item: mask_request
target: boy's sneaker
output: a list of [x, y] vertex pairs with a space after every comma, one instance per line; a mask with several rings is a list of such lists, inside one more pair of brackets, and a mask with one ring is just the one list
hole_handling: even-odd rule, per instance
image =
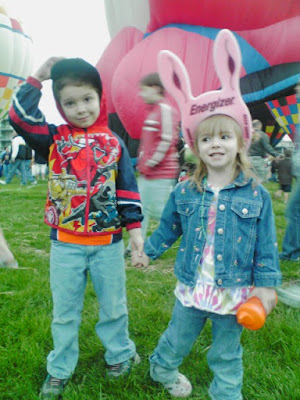
[[44, 383], [41, 389], [40, 396], [41, 399], [61, 399], [64, 389], [68, 381], [68, 379], [59, 379], [54, 377], [49, 374], [48, 374]]
[[180, 397], [182, 398], [187, 397], [191, 394], [192, 390], [192, 386], [190, 382], [183, 374], [179, 373], [178, 377], [176, 382], [171, 384], [162, 384], [165, 388], [172, 396], [176, 397]]
[[139, 364], [141, 360], [140, 359], [139, 355], [136, 353], [134, 357], [130, 358], [130, 359], [120, 363], [112, 365], [108, 365], [106, 374], [108, 378], [117, 378], [123, 375], [126, 375], [130, 373], [133, 366]]

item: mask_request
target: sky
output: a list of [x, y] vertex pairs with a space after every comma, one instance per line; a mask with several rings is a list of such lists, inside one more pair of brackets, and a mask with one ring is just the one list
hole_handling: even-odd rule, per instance
[[[95, 65], [110, 41], [106, 20], [104, 4], [104, 0], [85, 0], [78, 2], [75, 0], [0, 0], [0, 5], [3, 5], [9, 17], [14, 18], [20, 21], [24, 32], [32, 38], [33, 44], [33, 69], [32, 73], [45, 61], [52, 56], [75, 57], [80, 57]], [[43, 94], [40, 107], [46, 116], [47, 122], [54, 123], [59, 123], [63, 122], [54, 104], [51, 89], [51, 81], [43, 83]]]

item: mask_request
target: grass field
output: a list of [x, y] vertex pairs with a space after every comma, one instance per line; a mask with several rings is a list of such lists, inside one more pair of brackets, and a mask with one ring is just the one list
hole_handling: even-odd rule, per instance
[[[29, 269], [11, 270], [0, 269], [0, 292], [10, 293], [0, 296], [0, 400], [36, 400], [45, 376], [46, 357], [52, 346], [50, 327], [52, 306], [49, 284], [49, 228], [43, 223], [46, 183], [21, 188], [17, 180], [10, 185], [0, 187], [0, 224], [7, 240], [20, 265]], [[80, 336], [80, 359], [74, 375], [65, 391], [64, 400], [151, 400], [171, 399], [169, 394], [150, 380], [148, 358], [169, 321], [174, 301], [173, 293], [175, 282], [172, 268], [176, 251], [175, 245], [159, 260], [151, 264], [147, 270], [137, 270], [127, 264], [127, 287], [131, 337], [135, 342], [142, 360], [129, 377], [113, 382], [105, 380], [104, 350], [94, 331], [98, 313], [98, 304], [90, 282], [87, 287]], [[243, 394], [245, 400], [300, 400], [300, 324], [299, 311], [279, 303], [261, 330], [254, 332], [244, 330], [242, 337], [244, 352], [244, 381]], [[189, 377], [194, 387], [190, 400], [209, 400], [207, 390], [212, 377], [206, 362], [206, 353], [212, 341], [209, 322], [181, 367], [181, 371]], [[280, 249], [285, 228], [284, 203], [273, 196], [273, 200], [278, 239]], [[299, 279], [299, 263], [281, 262], [284, 283]], [[276, 183], [267, 183], [267, 187], [272, 194], [278, 188]]]

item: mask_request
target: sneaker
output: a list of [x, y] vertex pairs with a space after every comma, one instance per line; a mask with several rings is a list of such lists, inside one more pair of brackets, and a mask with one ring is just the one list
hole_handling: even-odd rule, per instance
[[44, 383], [41, 389], [40, 396], [41, 399], [61, 399], [64, 389], [68, 381], [68, 379], [59, 379], [54, 377], [49, 374], [48, 374]]
[[182, 398], [187, 397], [191, 394], [192, 390], [192, 386], [190, 382], [183, 374], [179, 373], [178, 377], [176, 382], [171, 384], [163, 384], [164, 388], [174, 397], [180, 397]]
[[133, 366], [139, 364], [141, 360], [139, 356], [136, 352], [135, 356], [123, 362], [116, 364], [107, 366], [107, 370], [106, 374], [108, 378], [117, 378], [123, 375], [126, 375], [130, 373]]
[[6, 185], [6, 182], [2, 180], [0, 180], [0, 184]]
[[289, 261], [296, 262], [300, 261], [300, 257], [292, 258], [288, 257], [281, 253], [279, 255], [279, 259], [285, 261]]

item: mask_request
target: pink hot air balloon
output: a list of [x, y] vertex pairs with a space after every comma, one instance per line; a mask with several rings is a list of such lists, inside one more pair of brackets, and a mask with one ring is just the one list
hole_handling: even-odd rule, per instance
[[[220, 29], [225, 28], [232, 30], [237, 38], [242, 55], [241, 77], [276, 65], [300, 62], [300, 2], [296, 0], [265, 0], [262, 4], [261, 0], [225, 0], [221, 2], [217, 0], [153, 0], [106, 0], [107, 19], [112, 39], [97, 64], [107, 92], [109, 113], [117, 113], [124, 127], [132, 138], [139, 139], [144, 116], [144, 105], [138, 94], [138, 85], [141, 77], [151, 72], [157, 71], [157, 56], [160, 50], [167, 49], [176, 54], [184, 63], [189, 73], [193, 95], [196, 96], [204, 92], [220, 88], [220, 83], [213, 67], [212, 55], [213, 43]], [[293, 85], [294, 81], [286, 80], [280, 84], [283, 89]]]

